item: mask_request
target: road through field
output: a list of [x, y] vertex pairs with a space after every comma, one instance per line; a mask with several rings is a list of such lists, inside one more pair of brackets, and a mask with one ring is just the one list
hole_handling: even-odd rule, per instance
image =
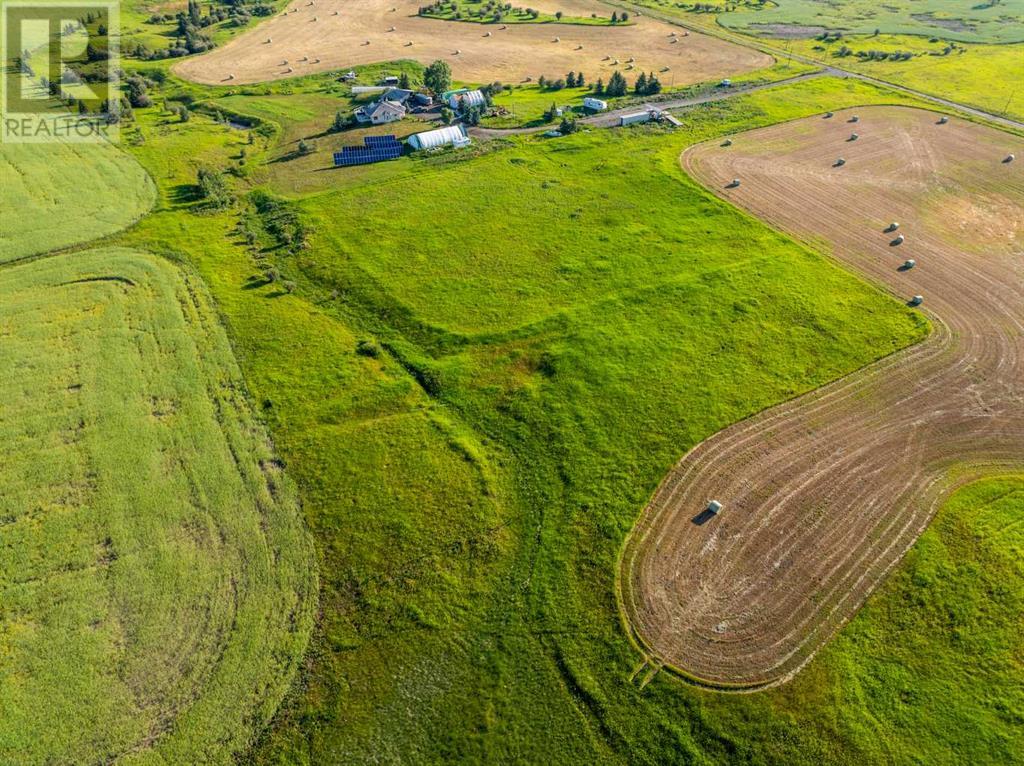
[[[1024, 141], [996, 130], [955, 120], [941, 125], [933, 112], [895, 107], [870, 107], [773, 126], [737, 136], [729, 147], [707, 142], [684, 153], [685, 168], [717, 193], [790, 234], [831, 251], [835, 258], [905, 300], [920, 293], [935, 325], [931, 338], [831, 385], [725, 429], [691, 450], [664, 480], [638, 522], [622, 557], [621, 594], [631, 626], [656, 663], [666, 663], [712, 685], [751, 689], [782, 682], [796, 673], [856, 610], [914, 542], [952, 486], [980, 473], [1024, 467], [1024, 173], [1018, 161], [1003, 162], [1010, 152], [1024, 158]], [[718, 517], [701, 512], [713, 498], [725, 505]]]

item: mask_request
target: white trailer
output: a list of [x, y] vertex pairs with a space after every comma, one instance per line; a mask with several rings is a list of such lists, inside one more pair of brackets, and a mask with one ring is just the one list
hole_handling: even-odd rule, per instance
[[583, 104], [584, 108], [596, 111], [603, 111], [607, 109], [608, 105], [606, 101], [592, 97], [584, 97]]
[[619, 126], [625, 126], [649, 122], [653, 117], [652, 111], [644, 111], [623, 115], [621, 116]]

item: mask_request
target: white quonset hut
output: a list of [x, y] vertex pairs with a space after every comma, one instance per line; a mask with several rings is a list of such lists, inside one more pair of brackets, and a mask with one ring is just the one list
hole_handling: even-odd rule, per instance
[[462, 125], [455, 125], [415, 134], [409, 137], [408, 142], [411, 147], [416, 150], [433, 149], [449, 145], [457, 147], [466, 146], [471, 142]]
[[448, 99], [448, 104], [453, 110], [460, 111], [475, 107], [484, 107], [486, 104], [486, 99], [481, 90], [467, 90], [460, 92], [458, 91], [451, 93]]

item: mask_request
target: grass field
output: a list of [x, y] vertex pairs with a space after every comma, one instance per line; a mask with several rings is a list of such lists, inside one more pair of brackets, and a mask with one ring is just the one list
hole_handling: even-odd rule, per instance
[[103, 248], [0, 268], [0, 333], [5, 339], [0, 349], [0, 524], [4, 530], [0, 558], [0, 710], [0, 760], [10, 763], [107, 762], [117, 759], [175, 763], [224, 762], [251, 745], [253, 735], [273, 714], [295, 671], [311, 627], [316, 582], [313, 552], [301, 522], [296, 494], [248, 406], [240, 374], [204, 285], [167, 261], [126, 249]]
[[734, 11], [721, 14], [718, 19], [723, 26], [745, 32], [783, 37], [790, 36], [794, 27], [807, 29], [812, 37], [815, 28], [859, 34], [871, 34], [877, 30], [889, 34], [913, 34], [973, 42], [1003, 43], [1024, 41], [1024, 0], [1007, 0], [970, 3], [953, 0], [892, 0], [880, 6], [867, 0], [842, 0], [830, 3], [821, 3], [814, 0], [778, 0], [762, 6], [740, 5]]
[[[801, 54], [826, 64], [856, 71], [893, 83], [1019, 120], [1024, 118], [1024, 108], [1017, 84], [1024, 76], [1024, 46], [1017, 44], [984, 44], [943, 29], [908, 33], [883, 29], [881, 34], [874, 35], [874, 28], [855, 33], [847, 26], [836, 28], [843, 30], [840, 38], [820, 39], [824, 27], [807, 25], [776, 30], [775, 35], [785, 37], [769, 41], [782, 57], [790, 53]], [[693, 4], [668, 0], [639, 0], [636, 4], [651, 9], [664, 17], [677, 19], [701, 28], [712, 30], [718, 25], [762, 37], [766, 30], [733, 29], [728, 22], [735, 14], [725, 10], [726, 6], [711, 6], [711, 11], [695, 11]], [[870, 60], [858, 57], [857, 52], [868, 53], [872, 51], [889, 53], [898, 51], [913, 54], [908, 60]], [[828, 14], [842, 5], [815, 5], [823, 13]], [[851, 55], [839, 57], [835, 54], [843, 47], [850, 49]], [[945, 53], [952, 41], [956, 47]]]
[[[657, 482], [687, 447], [729, 423], [820, 384], [922, 337], [926, 327], [902, 307], [821, 257], [713, 197], [681, 172], [677, 157], [689, 143], [845, 106], [910, 100], [860, 83], [825, 78], [681, 112], [685, 127], [675, 134], [653, 127], [589, 133], [546, 142], [536, 137], [494, 142], [467, 152], [321, 174], [281, 158], [282, 145], [330, 122], [337, 92], [265, 90], [183, 88], [198, 97], [223, 97], [222, 107], [282, 124], [268, 140], [197, 115], [182, 124], [156, 108], [138, 111], [124, 143], [159, 185], [159, 207], [118, 238], [118, 245], [187, 264], [181, 280], [203, 279], [223, 319], [253, 400], [298, 491], [321, 565], [319, 620], [298, 680], [248, 760], [266, 764], [516, 762], [823, 764], [1012, 762], [1020, 750], [1019, 645], [1013, 643], [1024, 588], [1013, 536], [964, 542], [958, 520], [1011, 485], [977, 485], [941, 515], [936, 546], [926, 534], [898, 575], [794, 683], [760, 696], [725, 697], [699, 692], [661, 674], [642, 689], [629, 678], [640, 660], [623, 630], [613, 588], [619, 547]], [[269, 691], [255, 716], [240, 720], [255, 698], [236, 688], [228, 713], [197, 708], [157, 744], [185, 742], [164, 760], [194, 762], [207, 733], [225, 732], [221, 753], [244, 743], [277, 699]], [[274, 242], [247, 192], [262, 183], [311, 230], [307, 248]], [[200, 166], [224, 169], [235, 201], [220, 211], [202, 210], [194, 195]], [[24, 748], [49, 719], [40, 716], [18, 729], [0, 727], [0, 742]], [[62, 741], [53, 760], [103, 759], [97, 744]], [[991, 525], [1019, 515], [1018, 493], [992, 506]], [[225, 562], [207, 555], [197, 580], [210, 582]], [[967, 647], [976, 654], [960, 673], [946, 673]], [[88, 290], [132, 291], [125, 283], [89, 283]], [[212, 366], [224, 357], [211, 349], [193, 363]], [[120, 332], [110, 354], [140, 334]], [[244, 533], [252, 511], [231, 514]], [[243, 535], [223, 555], [236, 562]], [[101, 716], [103, 704], [70, 713]], [[39, 749], [61, 735], [41, 732]], [[76, 722], [53, 731], [89, 730]]]
[[[876, 36], [845, 36], [838, 41], [801, 40], [792, 42], [791, 50], [880, 79], [971, 105], [992, 113], [1024, 120], [1024, 94], [1019, 86], [1024, 79], [1024, 45], [985, 45], [959, 44], [949, 54], [944, 54], [949, 42], [906, 35], [882, 35]], [[870, 60], [856, 56], [857, 52], [898, 51], [914, 54], [909, 60]], [[835, 57], [842, 45], [852, 51], [853, 55]]]
[[[618, 547], [655, 483], [683, 448], [737, 418], [806, 389], [921, 336], [923, 329], [903, 309], [834, 267], [718, 201], [682, 176], [676, 157], [690, 142], [841, 106], [902, 99], [862, 84], [826, 79], [686, 111], [682, 134], [651, 129], [590, 133], [550, 143], [535, 138], [498, 143], [485, 152], [388, 163], [358, 175], [339, 174], [308, 198], [284, 176], [273, 180], [313, 230], [309, 248], [289, 255], [266, 242], [251, 249], [232, 233], [247, 207], [197, 217], [173, 203], [127, 234], [124, 242], [187, 258], [202, 273], [224, 313], [250, 385], [302, 495], [307, 518], [323, 555], [322, 618], [302, 679], [254, 756], [256, 763], [497, 761], [624, 762], [872, 763], [912, 751], [906, 734], [934, 710], [903, 695], [906, 684], [938, 682], [921, 663], [904, 679], [888, 670], [911, 637], [919, 654], [953, 644], [949, 627], [917, 621], [905, 590], [880, 592], [885, 617], [856, 619], [875, 651], [854, 676], [846, 668], [864, 653], [861, 643], [834, 643], [792, 684], [760, 697], [712, 697], [659, 675], [642, 690], [627, 680], [639, 659], [623, 634], [612, 593]], [[935, 763], [1012, 754], [1016, 727], [1012, 683], [995, 693], [1007, 712], [983, 732], [970, 723], [988, 703], [982, 691], [960, 676], [946, 688], [945, 722], [930, 741], [914, 741], [914, 756]], [[199, 117], [169, 129], [209, 162], [233, 163], [240, 136]], [[143, 119], [147, 139], [131, 150], [172, 184], [195, 174], [191, 158], [164, 152], [158, 130]], [[290, 294], [264, 281], [256, 259], [272, 262], [295, 287]], [[964, 588], [977, 573], [970, 550], [949, 553], [966, 568]], [[401, 223], [411, 210], [428, 223], [416, 233]], [[356, 352], [364, 339], [376, 339], [377, 357]], [[983, 581], [967, 597], [981, 606], [988, 597]], [[1006, 667], [1006, 655], [993, 646], [992, 667]], [[898, 613], [908, 633], [886, 633]], [[939, 588], [923, 597], [941, 611]]]
[[0, 144], [0, 174], [4, 179], [0, 192], [0, 207], [7, 212], [0, 217], [0, 263], [80, 243], [115, 232], [143, 215], [153, 203], [156, 193], [152, 181], [131, 157], [108, 144], [59, 143], [55, 144]]

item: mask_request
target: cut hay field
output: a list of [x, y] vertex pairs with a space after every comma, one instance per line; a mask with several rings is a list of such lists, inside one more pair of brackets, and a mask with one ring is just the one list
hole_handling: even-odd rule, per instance
[[0, 263], [84, 242], [116, 232], [143, 215], [154, 203], [156, 190], [150, 178], [131, 157], [108, 144], [58, 143], [54, 144], [0, 144], [0, 207], [4, 212], [0, 217]]
[[[1019, 258], [1024, 246], [1024, 173], [1004, 157], [1024, 151], [1024, 140], [957, 119], [942, 125], [931, 111], [879, 107], [844, 111], [737, 135], [730, 147], [708, 142], [685, 153], [685, 166], [719, 195], [808, 242], [826, 242], [834, 257], [906, 300], [919, 293], [936, 319], [935, 333], [926, 342], [823, 389], [722, 431], [690, 452], [662, 483], [630, 539], [623, 562], [623, 601], [632, 624], [654, 662], [665, 662], [707, 682], [749, 688], [789, 679], [848, 620], [919, 535], [951, 488], [981, 472], [1024, 466], [1024, 422], [1018, 405], [1024, 373], [1024, 294], [1019, 277]], [[712, 498], [726, 505], [719, 517], [701, 513]], [[899, 231], [885, 232], [891, 221], [899, 221]]]
[[[259, 82], [381, 61], [412, 59], [427, 64], [436, 59], [448, 59], [456, 79], [471, 82], [519, 82], [528, 77], [561, 77], [570, 70], [587, 72], [591, 81], [631, 65], [638, 71], [672, 72], [678, 84], [716, 79], [769, 66], [770, 56], [699, 34], [672, 38], [673, 26], [646, 17], [624, 26], [528, 24], [490, 25], [467, 24], [419, 17], [417, 0], [325, 0], [313, 6], [297, 0], [288, 10], [214, 51], [176, 64], [172, 70], [185, 79], [210, 84]], [[558, 6], [568, 14], [608, 13], [608, 7], [588, 0], [571, 0]]]
[[0, 267], [0, 463], [0, 604], [0, 761], [7, 763], [107, 762], [224, 763], [247, 748], [279, 704], [308, 641], [316, 590], [315, 563], [294, 490], [248, 404], [241, 376], [205, 287], [196, 277], [163, 259], [120, 248], [103, 248]]

